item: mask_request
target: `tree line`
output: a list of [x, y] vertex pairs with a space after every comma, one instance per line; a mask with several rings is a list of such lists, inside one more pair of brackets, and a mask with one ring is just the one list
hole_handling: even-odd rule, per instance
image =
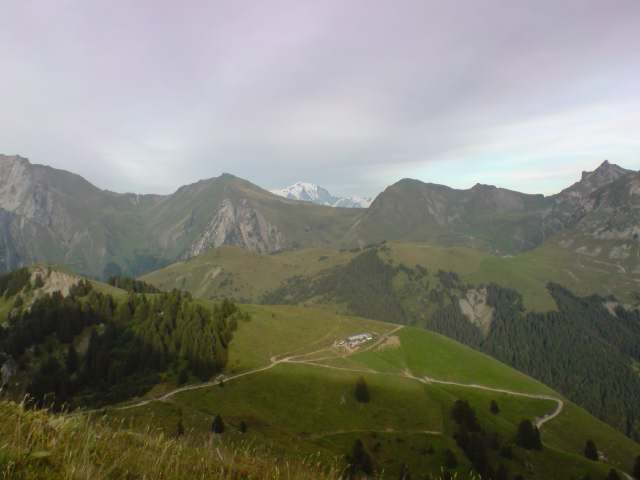
[[39, 297], [27, 308], [20, 308], [6, 327], [0, 330], [0, 349], [13, 357], [31, 373], [27, 390], [37, 405], [49, 404], [54, 406], [109, 403], [139, 394], [158, 382], [161, 374], [180, 383], [194, 377], [204, 381], [226, 366], [228, 348], [239, 321], [249, 318], [227, 299], [209, 309], [196, 301], [187, 293], [175, 291], [152, 295], [131, 293], [122, 299], [94, 290], [89, 282], [79, 282], [65, 298], [59, 291]]

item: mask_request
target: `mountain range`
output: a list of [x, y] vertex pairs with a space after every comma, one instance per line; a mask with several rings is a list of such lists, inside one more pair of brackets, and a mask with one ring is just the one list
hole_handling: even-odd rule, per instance
[[272, 193], [289, 199], [306, 201], [321, 205], [336, 207], [355, 208], [367, 208], [371, 203], [372, 199], [353, 195], [346, 197], [338, 197], [334, 196], [327, 190], [315, 184], [306, 182], [295, 182], [297, 183], [281, 189], [271, 190]]
[[[593, 172], [584, 172], [578, 182], [554, 196], [532, 195], [480, 184], [464, 191], [407, 178], [393, 184], [378, 195], [368, 208], [336, 208], [283, 197], [229, 174], [186, 185], [169, 195], [122, 194], [100, 189], [76, 174], [32, 163], [20, 156], [0, 156], [0, 272], [36, 262], [62, 263], [80, 273], [100, 278], [120, 273], [137, 275], [176, 261], [193, 257], [213, 247], [233, 245], [262, 253], [321, 246], [352, 248], [386, 240], [420, 241], [445, 246], [469, 246], [499, 255], [513, 255], [550, 241], [582, 258], [613, 264], [623, 272], [640, 273], [638, 249], [640, 175], [605, 161]], [[319, 202], [326, 191], [310, 188]]]

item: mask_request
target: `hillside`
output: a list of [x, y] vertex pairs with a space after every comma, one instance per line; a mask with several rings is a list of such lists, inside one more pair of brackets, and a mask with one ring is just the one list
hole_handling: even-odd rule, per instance
[[[427, 330], [295, 306], [243, 306], [192, 299], [183, 293], [134, 293], [146, 289], [145, 284], [115, 278], [113, 283], [132, 289], [128, 292], [101, 283], [90, 283], [74, 275], [45, 266], [0, 276], [5, 323], [0, 340], [4, 357], [3, 374], [13, 368], [2, 389], [3, 398], [21, 398], [25, 391], [31, 394], [30, 404], [87, 408], [102, 407], [103, 418], [93, 427], [76, 415], [57, 417], [56, 428], [3, 453], [10, 460], [27, 448], [48, 452], [20, 464], [36, 478], [44, 472], [54, 478], [78, 463], [102, 473], [96, 464], [120, 451], [123, 439], [132, 435], [149, 448], [173, 448], [176, 458], [153, 468], [164, 469], [194, 457], [203, 445], [219, 444], [220, 472], [234, 471], [225, 459], [260, 478], [281, 463], [295, 466], [293, 478], [303, 478], [311, 457], [331, 476], [344, 469], [367, 469], [361, 458], [369, 458], [381, 478], [397, 478], [401, 471], [439, 473], [443, 465], [463, 475], [471, 468], [489, 478], [504, 471], [530, 478], [603, 477], [610, 468], [628, 471], [639, 446], [544, 385], [484, 355]], [[101, 456], [72, 453], [80, 431], [90, 435], [93, 428], [115, 443]], [[12, 404], [1, 404], [11, 422], [21, 417], [21, 429], [47, 420], [45, 413], [28, 413]], [[541, 431], [542, 450], [523, 442], [521, 422], [528, 419]], [[586, 440], [594, 440], [603, 456], [600, 462], [587, 461], [581, 454]], [[115, 479], [149, 466], [132, 465], [124, 455]], [[219, 415], [225, 431], [211, 438], [212, 420]], [[354, 385], [364, 381], [368, 401], [354, 397]], [[251, 445], [259, 453], [247, 467], [244, 445]], [[369, 335], [359, 344], [343, 340], [360, 332]], [[353, 457], [360, 441], [366, 453]], [[493, 401], [500, 412], [489, 411]], [[169, 438], [182, 431], [179, 441]]]
[[[426, 245], [391, 242], [380, 246], [350, 251], [312, 249], [269, 255], [248, 254], [244, 250], [231, 248], [216, 249], [183, 263], [175, 264], [142, 278], [165, 289], [184, 288], [203, 298], [231, 297], [237, 300], [275, 304], [313, 305], [327, 309], [402, 324], [414, 325], [437, 331], [485, 352], [551, 385], [593, 413], [630, 435], [637, 435], [640, 416], [635, 400], [640, 393], [640, 382], [634, 366], [640, 359], [632, 343], [640, 341], [635, 297], [627, 286], [632, 277], [614, 272], [576, 269], [565, 249], [547, 246], [513, 257], [497, 257], [463, 247], [440, 248]], [[593, 371], [610, 372], [594, 376]], [[549, 282], [554, 282], [557, 287], [549, 288]]]
[[[222, 380], [159, 391], [140, 400], [109, 409], [106, 416], [140, 431], [152, 424], [165, 433], [173, 432], [180, 421], [192, 437], [206, 439], [214, 417], [220, 414], [226, 427], [221, 439], [232, 442], [242, 438], [256, 445], [269, 445], [277, 453], [293, 460], [316, 454], [320, 463], [347, 454], [356, 440], [361, 440], [383, 478], [397, 478], [402, 468], [414, 474], [440, 471], [449, 449], [459, 464], [453, 470], [463, 474], [478, 461], [469, 456], [456, 438], [462, 428], [450, 416], [456, 400], [467, 400], [478, 417], [488, 465], [495, 472], [502, 464], [512, 475], [521, 474], [526, 478], [564, 479], [589, 474], [594, 478], [603, 478], [612, 466], [620, 470], [630, 469], [640, 446], [591, 416], [550, 389], [484, 355], [434, 333], [315, 310], [297, 307], [247, 306], [251, 321], [240, 323], [229, 353], [229, 365]], [[540, 451], [527, 450], [516, 445], [516, 432], [523, 417], [538, 423], [545, 447]], [[371, 332], [375, 339], [349, 351], [335, 345], [335, 341], [359, 332]], [[593, 439], [609, 462], [589, 462], [581, 453], [587, 438]], [[354, 387], [360, 377], [364, 378], [371, 398], [363, 404], [354, 397]], [[492, 399], [499, 405], [500, 414], [489, 413]]]
[[[128, 291], [93, 282], [51, 267], [33, 267], [20, 269], [0, 277], [0, 369], [2, 373], [0, 389], [4, 396], [18, 401], [28, 396], [31, 404], [59, 409], [104, 405], [145, 393], [159, 383], [170, 381], [205, 380], [223, 369], [227, 363], [228, 347], [238, 323], [247, 317], [229, 300], [215, 305], [201, 305], [188, 294], [177, 291], [169, 292], [138, 293], [133, 287]], [[141, 283], [128, 282], [139, 291]]]

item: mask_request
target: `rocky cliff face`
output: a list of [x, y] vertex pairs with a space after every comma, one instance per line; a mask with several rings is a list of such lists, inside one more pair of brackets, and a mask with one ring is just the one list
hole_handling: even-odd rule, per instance
[[210, 248], [225, 245], [234, 245], [243, 247], [253, 251], [262, 252], [273, 252], [284, 248], [284, 236], [275, 225], [269, 223], [259, 211], [251, 206], [246, 199], [241, 199], [236, 205], [229, 199], [224, 199], [214, 216], [199, 237], [190, 247], [187, 256], [191, 257], [196, 256]]
[[6, 272], [17, 268], [23, 264], [24, 259], [20, 251], [20, 247], [16, 242], [16, 229], [14, 223], [16, 216], [9, 212], [0, 208], [0, 272]]
[[597, 169], [591, 172], [582, 172], [581, 180], [551, 198], [552, 206], [547, 216], [545, 228], [551, 233], [574, 226], [587, 214], [594, 209], [595, 205], [594, 193], [601, 189], [635, 172], [622, 168], [605, 160]]
[[170, 196], [119, 194], [99, 189], [75, 174], [40, 165], [34, 165], [22, 157], [0, 155], [0, 272], [36, 262], [50, 262], [64, 264], [78, 272], [99, 277], [120, 273], [135, 275], [154, 269], [181, 258], [197, 255], [206, 249], [222, 245], [235, 245], [259, 252], [271, 252], [293, 246], [328, 244], [338, 237], [333, 231], [354, 215], [343, 210], [284, 200], [241, 179], [227, 174], [183, 187]]

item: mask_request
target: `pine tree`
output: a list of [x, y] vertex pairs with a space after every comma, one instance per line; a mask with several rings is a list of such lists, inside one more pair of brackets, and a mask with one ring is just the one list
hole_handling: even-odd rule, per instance
[[225, 426], [221, 416], [219, 415], [220, 414], [216, 415], [212, 423], [212, 432], [216, 434], [220, 434], [224, 433], [225, 429]]
[[247, 429], [247, 425], [245, 421], [244, 420], [240, 422], [239, 431], [242, 433], [246, 433]]
[[500, 410], [498, 405], [496, 401], [494, 400], [492, 400], [490, 406], [490, 410], [492, 414], [496, 415], [500, 413]]
[[179, 419], [176, 429], [176, 436], [179, 437], [183, 436], [184, 434], [184, 428], [183, 424], [182, 419]]
[[187, 368], [181, 368], [178, 375], [177, 382], [178, 385], [182, 385], [186, 383], [188, 380], [189, 375], [188, 372]]
[[458, 462], [456, 456], [452, 450], [448, 449], [446, 449], [444, 453], [444, 466], [448, 469], [453, 469], [457, 467], [458, 466]]
[[591, 460], [596, 461], [598, 460], [598, 451], [596, 446], [593, 440], [590, 439], [586, 441], [584, 452], [585, 457]]
[[374, 466], [373, 461], [364, 446], [363, 442], [359, 439], [356, 439], [352, 448], [351, 454], [346, 457], [349, 464], [348, 471], [350, 479], [357, 478], [358, 474], [362, 473], [366, 475], [373, 475], [374, 471]]
[[520, 423], [516, 439], [516, 443], [521, 447], [530, 450], [541, 450], [542, 446], [539, 431], [532, 423], [530, 420], [526, 419]]
[[78, 367], [78, 356], [73, 344], [70, 344], [67, 354], [66, 361], [66, 369], [69, 374], [75, 373]]
[[632, 475], [636, 480], [640, 480], [640, 456], [639, 454], [636, 458], [634, 466]]
[[365, 380], [363, 377], [359, 377], [356, 383], [355, 390], [355, 397], [358, 402], [363, 403], [368, 403], [370, 400], [370, 394]]

